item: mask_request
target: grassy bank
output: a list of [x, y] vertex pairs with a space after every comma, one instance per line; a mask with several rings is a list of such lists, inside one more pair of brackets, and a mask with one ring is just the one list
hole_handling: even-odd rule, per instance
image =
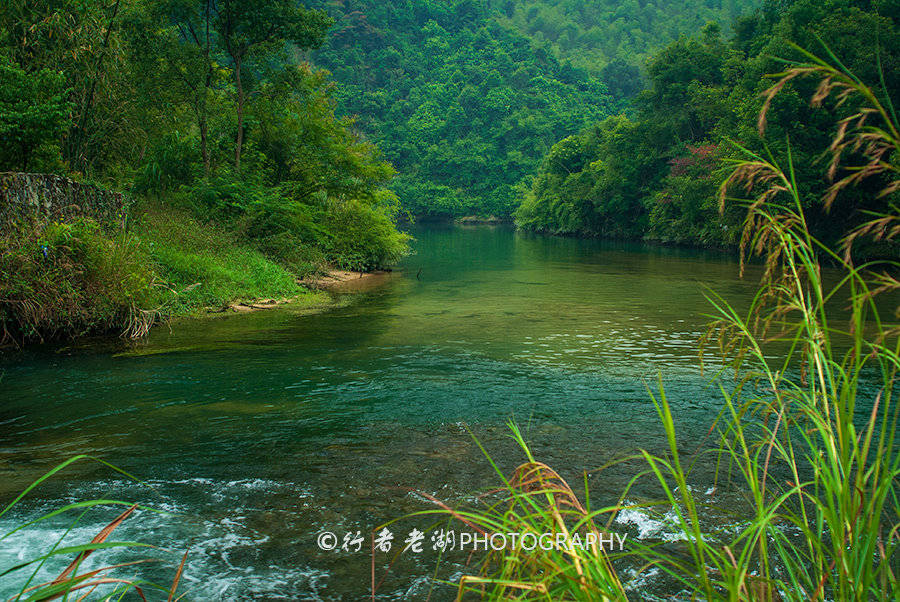
[[298, 283], [298, 278], [308, 275], [290, 270], [224, 228], [211, 223], [203, 223], [185, 211], [159, 205], [152, 205], [138, 210], [131, 230], [149, 259], [157, 276], [169, 286], [163, 294], [170, 315], [223, 306], [235, 301], [249, 301], [267, 298], [286, 298], [312, 294]]
[[159, 320], [261, 299], [293, 299], [309, 307], [331, 303], [327, 295], [304, 288], [298, 281], [326, 264], [305, 264], [303, 269], [292, 269], [228, 228], [197, 218], [188, 211], [157, 203], [143, 203], [133, 213], [128, 229], [112, 231], [87, 218], [67, 224], [49, 223], [34, 227], [23, 227], [3, 234], [0, 244], [0, 339], [7, 344], [75, 337], [92, 333], [115, 333], [133, 337], [142, 335]]

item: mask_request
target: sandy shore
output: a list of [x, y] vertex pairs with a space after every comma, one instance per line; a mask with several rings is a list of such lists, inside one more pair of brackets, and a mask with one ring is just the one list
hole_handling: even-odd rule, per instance
[[[326, 274], [311, 278], [307, 278], [299, 281], [302, 286], [314, 291], [361, 292], [379, 286], [392, 277], [392, 272], [386, 271], [378, 271], [369, 273], [343, 270], [329, 270]], [[226, 313], [243, 313], [271, 309], [298, 302], [299, 297], [277, 299], [263, 299], [251, 301], [237, 301], [226, 306], [218, 308], [211, 307], [206, 309], [208, 314]], [[330, 303], [322, 303], [323, 308]]]
[[218, 310], [212, 310], [213, 313], [228, 311], [232, 311], [238, 313], [270, 309], [293, 302], [296, 298], [289, 298], [287, 299], [268, 299], [251, 302], [236, 302]]
[[363, 272], [340, 270], [330, 270], [327, 274], [302, 280], [301, 284], [315, 290], [332, 290], [342, 292], [350, 292], [367, 290], [383, 283], [392, 278], [392, 272], [386, 271], [378, 271], [369, 273]]

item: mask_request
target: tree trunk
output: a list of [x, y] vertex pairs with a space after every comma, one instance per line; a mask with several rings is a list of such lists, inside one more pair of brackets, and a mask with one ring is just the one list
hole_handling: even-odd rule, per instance
[[202, 115], [200, 116], [199, 123], [201, 142], [201, 150], [205, 177], [209, 178], [210, 172], [210, 161], [208, 149], [208, 130], [206, 110], [205, 101], [204, 101], [202, 109]]
[[207, 0], [205, 8], [205, 39], [204, 54], [206, 69], [204, 87], [202, 91], [200, 123], [201, 143], [201, 149], [204, 166], [204, 173], [207, 180], [210, 174], [210, 161], [208, 149], [208, 111], [207, 107], [208, 93], [212, 83], [213, 68], [210, 56], [210, 25], [211, 17], [210, 13], [211, 7], [210, 0]]
[[98, 82], [103, 59], [109, 46], [110, 37], [119, 8], [121, 0], [117, 0], [115, 4], [105, 32], [101, 49], [97, 56], [95, 64], [93, 78], [88, 92], [75, 125], [73, 140], [69, 145], [70, 149], [69, 153], [71, 166], [85, 168], [86, 162], [84, 147], [85, 143], [85, 132], [91, 117], [91, 111]]
[[241, 76], [241, 56], [235, 57], [235, 79], [238, 97], [237, 104], [237, 131], [235, 153], [235, 171], [240, 174], [240, 163], [243, 139], [244, 94]]

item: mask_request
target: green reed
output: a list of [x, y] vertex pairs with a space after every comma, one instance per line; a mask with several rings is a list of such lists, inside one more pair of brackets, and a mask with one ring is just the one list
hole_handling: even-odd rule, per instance
[[[0, 546], [7, 545], [6, 540], [15, 534], [48, 520], [65, 516], [75, 517], [57, 541], [45, 551], [36, 552], [36, 556], [7, 567], [0, 566], [0, 579], [13, 580], [20, 585], [19, 592], [9, 600], [19, 602], [42, 602], [52, 600], [119, 600], [130, 593], [145, 601], [151, 592], [157, 593], [157, 599], [165, 599], [169, 602], [180, 599], [185, 595], [176, 596], [187, 557], [187, 551], [183, 556], [170, 586], [163, 586], [124, 574], [127, 568], [155, 561], [150, 558], [109, 565], [82, 571], [82, 563], [94, 553], [110, 549], [155, 548], [150, 544], [133, 541], [109, 541], [113, 532], [138, 509], [153, 512], [160, 511], [121, 500], [95, 499], [67, 504], [38, 517], [19, 524], [5, 532], [0, 532]], [[70, 544], [64, 541], [75, 526], [90, 510], [117, 506], [124, 507], [124, 511], [111, 521], [88, 543]], [[138, 480], [126, 472], [102, 460], [84, 455], [79, 455], [63, 462], [38, 478], [0, 511], [0, 518], [6, 515], [29, 494], [50, 478], [74, 463], [86, 460], [97, 462], [132, 480]], [[41, 581], [37, 577], [47, 562], [59, 558], [72, 558], [68, 565], [53, 580]]]

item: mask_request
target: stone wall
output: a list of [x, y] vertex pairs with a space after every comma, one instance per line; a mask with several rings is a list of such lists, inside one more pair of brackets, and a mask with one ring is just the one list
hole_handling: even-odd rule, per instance
[[71, 221], [80, 217], [89, 217], [108, 227], [124, 227], [128, 207], [130, 200], [124, 193], [111, 191], [88, 184], [82, 184], [60, 175], [12, 172], [0, 173], [0, 227], [5, 228], [17, 223], [40, 223], [48, 221]]

